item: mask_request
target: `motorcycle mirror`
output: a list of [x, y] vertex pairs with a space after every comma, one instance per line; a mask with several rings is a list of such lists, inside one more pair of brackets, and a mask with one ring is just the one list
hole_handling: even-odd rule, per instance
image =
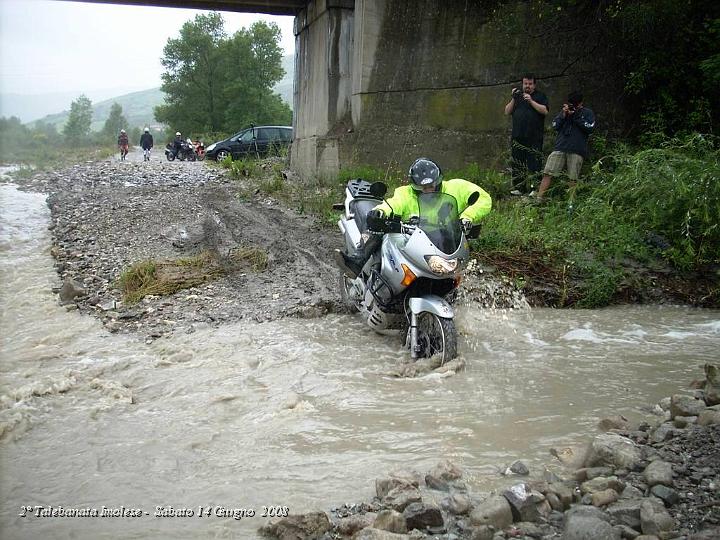
[[382, 182], [375, 182], [370, 185], [369, 191], [372, 196], [382, 199], [387, 192], [387, 185]]
[[474, 204], [478, 200], [480, 196], [479, 192], [476, 191], [471, 194], [468, 199], [468, 206], [470, 206]]

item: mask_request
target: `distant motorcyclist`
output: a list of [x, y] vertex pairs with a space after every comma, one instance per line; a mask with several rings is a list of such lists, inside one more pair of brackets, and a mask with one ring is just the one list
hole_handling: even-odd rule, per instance
[[175, 139], [173, 141], [173, 150], [176, 157], [179, 153], [181, 149], [184, 142], [182, 137], [181, 132], [177, 131], [175, 135]]
[[[455, 179], [443, 180], [441, 169], [436, 163], [427, 158], [419, 158], [413, 163], [408, 172], [409, 184], [396, 188], [394, 195], [368, 212], [368, 221], [394, 215], [400, 217], [401, 221], [408, 222], [412, 216], [419, 216], [419, 206], [418, 197], [424, 193], [440, 192], [455, 197], [464, 229], [476, 224], [491, 211], [492, 203], [491, 195], [475, 184], [463, 179]], [[355, 257], [340, 252], [345, 267], [358, 275], [365, 263], [381, 243], [382, 234], [370, 234], [363, 247], [361, 254]], [[468, 205], [470, 197], [476, 192], [480, 195], [474, 203]]]
[[143, 133], [140, 138], [140, 146], [142, 147], [144, 155], [144, 161], [150, 161], [150, 152], [154, 145], [153, 137], [150, 133], [149, 127], [145, 127]]
[[129, 141], [128, 136], [125, 130], [121, 128], [118, 138], [118, 145], [120, 152], [120, 159], [124, 161], [127, 154], [129, 149]]

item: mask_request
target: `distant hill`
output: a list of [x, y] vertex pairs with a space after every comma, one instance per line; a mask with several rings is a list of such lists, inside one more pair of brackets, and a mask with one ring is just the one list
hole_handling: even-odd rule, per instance
[[[153, 111], [154, 107], [164, 102], [164, 93], [158, 88], [147, 90], [122, 95], [93, 104], [93, 120], [90, 128], [95, 131], [101, 130], [108, 117], [113, 103], [118, 103], [122, 108], [123, 114], [127, 119], [130, 127], [139, 127], [156, 124]], [[39, 121], [56, 125], [60, 131], [69, 117], [69, 111], [65, 111], [43, 117]], [[29, 124], [34, 125], [35, 121]]]
[[[127, 119], [130, 127], [159, 126], [154, 119], [154, 108], [164, 102], [164, 93], [158, 88], [148, 90], [140, 91], [122, 95], [93, 104], [93, 120], [90, 128], [95, 131], [101, 130], [109, 115], [110, 109], [113, 103], [117, 103], [123, 108], [123, 114]], [[285, 55], [281, 61], [286, 73], [284, 78], [275, 86], [275, 90], [292, 108], [293, 104], [294, 55]], [[62, 129], [69, 115], [69, 109], [62, 112], [48, 115], [28, 124], [32, 126], [39, 121], [56, 125], [58, 130]], [[67, 104], [78, 97], [79, 93], [70, 99]]]

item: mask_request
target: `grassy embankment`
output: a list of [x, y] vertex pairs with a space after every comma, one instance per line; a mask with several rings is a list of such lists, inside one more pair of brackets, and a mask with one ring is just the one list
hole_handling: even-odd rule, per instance
[[[602, 156], [587, 163], [587, 169], [573, 196], [573, 207], [569, 207], [570, 196], [565, 181], [556, 182], [543, 205], [508, 196], [509, 177], [505, 174], [471, 165], [461, 171], [445, 171], [445, 178], [460, 177], [477, 183], [493, 196], [494, 209], [485, 220], [480, 238], [471, 243], [474, 255], [513, 280], [535, 304], [561, 307], [599, 307], [614, 303], [674, 301], [704, 306], [720, 306], [720, 150], [717, 140], [699, 134], [680, 139], [668, 140], [656, 147], [637, 150], [621, 145], [610, 147]], [[312, 213], [330, 226], [335, 227], [337, 213], [331, 210], [332, 204], [341, 200], [347, 179], [359, 177], [371, 180], [384, 180], [391, 188], [400, 184], [402, 174], [364, 167], [343, 170], [338, 178], [319, 178], [313, 186], [284, 181], [282, 174], [283, 160], [253, 161], [224, 162], [235, 177], [243, 177], [248, 196], [257, 190], [273, 196], [302, 212]]]

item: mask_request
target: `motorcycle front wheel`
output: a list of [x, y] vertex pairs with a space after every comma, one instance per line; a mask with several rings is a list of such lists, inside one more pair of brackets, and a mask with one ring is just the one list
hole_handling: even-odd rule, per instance
[[174, 161], [175, 157], [176, 156], [172, 153], [171, 152], [167, 152], [166, 155], [167, 160], [170, 161]]
[[441, 365], [453, 359], [457, 356], [457, 330], [453, 319], [444, 318], [432, 313], [427, 312], [423, 312], [417, 315], [417, 339], [419, 351], [419, 356], [428, 358], [436, 355], [440, 355]]
[[348, 310], [352, 312], [356, 312], [360, 311], [358, 303], [350, 298], [350, 290], [352, 289], [352, 285], [353, 279], [349, 277], [342, 271], [339, 277], [340, 291], [342, 303]]

